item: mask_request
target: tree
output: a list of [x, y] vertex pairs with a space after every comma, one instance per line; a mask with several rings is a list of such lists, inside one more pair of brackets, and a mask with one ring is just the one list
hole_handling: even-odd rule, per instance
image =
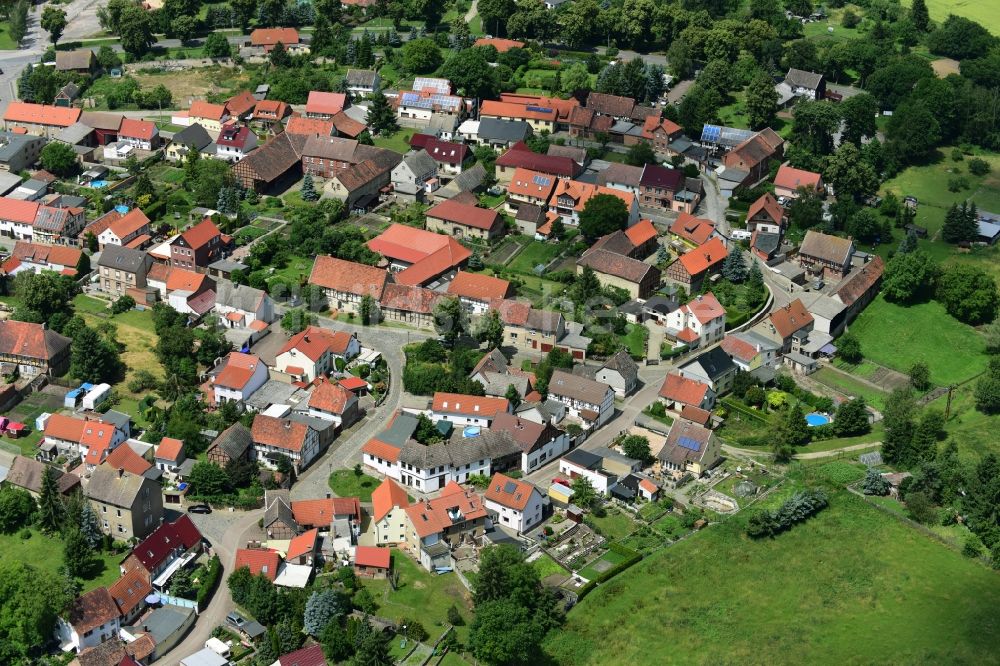
[[928, 366], [925, 362], [919, 361], [910, 366], [909, 373], [910, 383], [913, 388], [919, 391], [923, 391], [930, 387], [930, 371]]
[[891, 150], [900, 162], [906, 164], [925, 159], [932, 155], [941, 138], [941, 130], [938, 117], [922, 100], [909, 98], [896, 108], [886, 127], [887, 150]]
[[630, 213], [621, 198], [610, 194], [597, 194], [588, 200], [579, 216], [579, 231], [590, 243], [600, 237], [618, 230], [624, 230], [627, 226]]
[[796, 145], [811, 154], [817, 156], [829, 155], [833, 149], [833, 134], [839, 129], [841, 118], [839, 109], [830, 102], [826, 101], [801, 102], [795, 106], [792, 134]]
[[582, 272], [577, 276], [571, 291], [574, 300], [577, 304], [582, 305], [600, 293], [601, 285], [592, 267], [584, 265]]
[[453, 346], [457, 339], [463, 334], [468, 332], [468, 314], [458, 298], [442, 298], [435, 307], [433, 313], [435, 330], [449, 346]]
[[[18, 0], [11, 9], [8, 20], [8, 33], [15, 45], [19, 46], [27, 33], [28, 3], [24, 0]], [[19, 85], [19, 93], [22, 99], [29, 101], [24, 96]], [[31, 67], [27, 67], [24, 71], [30, 71]]]
[[92, 549], [96, 550], [102, 542], [103, 538], [98, 519], [96, 514], [89, 502], [81, 499], [81, 505], [79, 512], [78, 526], [81, 533]]
[[882, 451], [883, 458], [890, 464], [909, 466], [916, 462], [913, 458], [911, 446], [916, 426], [914, 418], [915, 404], [912, 392], [907, 388], [894, 390], [886, 400], [883, 412], [883, 421], [885, 428]]
[[440, 49], [432, 39], [426, 38], [419, 38], [407, 42], [402, 49], [403, 67], [409, 72], [416, 74], [428, 74], [433, 72], [442, 65], [443, 59]]
[[764, 72], [762, 71], [755, 75], [746, 89], [745, 105], [749, 122], [752, 129], [762, 129], [773, 124], [777, 108], [778, 94], [774, 86], [773, 80]]
[[928, 35], [927, 44], [932, 53], [960, 60], [970, 59], [983, 57], [996, 43], [996, 38], [991, 35], [987, 29], [978, 23], [969, 19], [952, 14], [935, 30]]
[[46, 465], [43, 475], [38, 504], [38, 525], [43, 531], [54, 533], [60, 529], [63, 519], [63, 506], [56, 479], [55, 469]]
[[838, 355], [846, 362], [855, 364], [860, 363], [863, 357], [863, 353], [859, 342], [854, 334], [848, 333], [842, 336], [837, 344]]
[[788, 205], [787, 210], [790, 223], [801, 230], [807, 230], [820, 224], [823, 217], [823, 204], [815, 192], [809, 190], [803, 192]]
[[284, 313], [281, 320], [281, 325], [282, 329], [293, 335], [299, 333], [304, 330], [309, 326], [318, 324], [318, 315], [303, 308], [291, 308]]
[[319, 200], [319, 194], [317, 193], [313, 179], [311, 175], [307, 173], [303, 178], [301, 190], [301, 196], [304, 201], [313, 202]]
[[723, 276], [732, 283], [741, 283], [745, 281], [748, 275], [748, 270], [743, 252], [739, 245], [734, 244], [729, 248], [729, 252], [723, 263], [722, 272]]
[[481, 5], [477, 4], [479, 14], [481, 18], [483, 27], [494, 35], [499, 36], [505, 33], [506, 23], [508, 18], [513, 15], [516, 10], [516, 5], [515, 0], [483, 0]]
[[341, 595], [330, 588], [321, 590], [317, 589], [313, 591], [306, 603], [303, 619], [303, 627], [305, 632], [315, 637], [321, 636], [328, 625], [336, 621], [346, 612], [341, 600]]
[[379, 315], [378, 304], [371, 295], [366, 293], [362, 297], [359, 307], [359, 311], [362, 325], [368, 325], [377, 324], [379, 320]]
[[950, 243], [973, 242], [978, 236], [978, 213], [964, 201], [960, 207], [953, 203], [946, 213], [944, 224], [941, 231], [943, 240]]
[[[574, 63], [563, 72], [561, 78], [561, 91], [567, 94], [572, 95], [580, 91], [588, 91], [592, 89], [591, 76], [587, 70], [585, 65], [581, 63]], [[577, 6], [581, 3], [573, 3], [572, 8]]]
[[626, 164], [634, 166], [644, 166], [647, 164], [656, 164], [658, 161], [654, 151], [648, 142], [644, 141], [640, 141], [630, 147], [626, 155], [625, 160]]
[[58, 42], [67, 24], [67, 16], [65, 11], [52, 5], [47, 5], [43, 11], [40, 22], [40, 26], [50, 34], [50, 39], [53, 44]]
[[877, 213], [871, 208], [858, 208], [851, 216], [846, 226], [847, 233], [860, 241], [871, 243], [875, 243], [881, 238], [882, 228], [883, 226]]
[[369, 127], [378, 135], [382, 135], [391, 134], [398, 129], [395, 113], [384, 94], [380, 90], [371, 96], [369, 108], [366, 121]]
[[373, 626], [365, 619], [358, 627], [355, 637], [355, 654], [350, 664], [357, 666], [390, 666], [395, 663], [395, 659], [390, 653], [389, 636]]
[[582, 508], [589, 508], [593, 506], [597, 500], [597, 493], [589, 479], [585, 476], [580, 475], [574, 478], [572, 482], [573, 498], [573, 503]]
[[284, 45], [279, 41], [272, 48], [268, 57], [270, 65], [275, 68], [281, 68], [288, 67], [291, 63], [291, 57], [288, 53]]
[[171, 31], [174, 37], [180, 40], [183, 45], [190, 42], [196, 34], [198, 29], [198, 20], [193, 16], [180, 16], [173, 19], [171, 26]]
[[628, 435], [622, 441], [620, 445], [625, 455], [636, 460], [642, 461], [644, 464], [649, 463], [652, 459], [649, 442], [646, 437], [635, 435]]
[[496, 97], [500, 90], [500, 81], [496, 67], [491, 66], [482, 48], [470, 48], [453, 54], [444, 65], [441, 70], [441, 75], [449, 79], [456, 88], [464, 92], [465, 96], [487, 99]]
[[989, 354], [1000, 354], [1000, 317], [998, 317], [987, 327], [985, 332], [986, 336], [986, 349]]
[[913, 24], [919, 31], [924, 32], [928, 31], [930, 22], [928, 9], [924, 0], [913, 0], [910, 9], [910, 19]]
[[530, 663], [532, 657], [537, 655], [544, 635], [542, 628], [534, 621], [530, 610], [509, 600], [497, 600], [477, 606], [470, 636], [470, 647], [476, 658], [491, 664]]
[[345, 661], [353, 654], [354, 647], [349, 638], [346, 631], [336, 622], [330, 622], [321, 633], [320, 642], [323, 647], [324, 654], [331, 663], [337, 663]]
[[994, 414], [1000, 412], [1000, 362], [999, 357], [994, 357], [989, 363], [987, 371], [976, 383], [974, 394], [977, 409], [986, 414]]
[[44, 169], [56, 175], [63, 176], [71, 176], [78, 170], [79, 164], [75, 153], [69, 145], [59, 142], [50, 142], [41, 150], [40, 157], [40, 161]]
[[28, 491], [12, 486], [2, 486], [0, 490], [0, 533], [9, 534], [29, 525], [36, 508], [34, 500]]
[[919, 301], [933, 291], [938, 274], [938, 268], [927, 254], [918, 251], [906, 253], [898, 253], [893, 256], [886, 265], [883, 282], [883, 293], [887, 301], [906, 304]]
[[861, 159], [861, 153], [855, 144], [843, 141], [834, 154], [830, 157], [824, 174], [833, 187], [838, 198], [849, 198], [858, 201], [872, 194], [877, 190], [879, 182], [877, 175], [871, 165]]
[[232, 49], [224, 33], [216, 32], [212, 32], [206, 37], [203, 48], [205, 56], [211, 58], [229, 58], [232, 54]]
[[875, 137], [877, 130], [878, 103], [870, 93], [861, 93], [844, 100], [840, 105], [840, 109], [844, 124], [841, 138], [841, 142], [848, 142], [858, 146], [862, 145], [862, 139]]
[[6, 559], [0, 563], [0, 605], [5, 611], [0, 617], [0, 663], [36, 662], [29, 656], [39, 656], [41, 648], [50, 640], [56, 624], [57, 615], [62, 612], [70, 600], [62, 583], [59, 578], [42, 572], [30, 565], [14, 560]]
[[515, 410], [520, 404], [522, 399], [520, 394], [514, 384], [509, 384], [507, 388], [504, 396], [511, 404]]
[[748, 304], [753, 304], [754, 307], [763, 303], [767, 297], [767, 291], [762, 272], [756, 261], [751, 261], [751, 265], [747, 277], [744, 290], [745, 297]]
[[146, 53], [155, 40], [153, 36], [152, 23], [149, 13], [138, 4], [126, 3], [120, 13], [119, 26], [117, 30], [123, 50], [134, 57], [138, 57]]
[[870, 427], [866, 402], [862, 396], [852, 399], [843, 401], [838, 408], [836, 414], [833, 425], [834, 430], [838, 436], [845, 437], [861, 435], [869, 432]]
[[865, 495], [870, 495], [883, 496], [888, 495], [890, 488], [890, 484], [877, 469], [869, 468], [862, 483], [862, 489]]
[[1000, 302], [995, 281], [989, 274], [975, 266], [966, 264], [956, 264], [948, 267], [937, 280], [936, 299], [943, 304], [948, 312], [958, 320], [971, 325], [976, 325], [993, 321], [996, 317]]
[[232, 490], [229, 478], [225, 471], [215, 463], [200, 461], [193, 466], [189, 479], [193, 494], [207, 497], [223, 495]]
[[90, 570], [93, 560], [93, 552], [91, 546], [78, 527], [74, 526], [63, 533], [63, 564], [68, 574], [74, 577], [86, 577]]
[[483, 315], [480, 319], [476, 336], [479, 341], [486, 344], [487, 350], [497, 349], [502, 346], [505, 327], [498, 311], [494, 309], [490, 309], [487, 313]]
[[74, 335], [71, 345], [71, 359], [70, 372], [72, 376], [83, 381], [100, 382], [114, 381], [121, 373], [123, 365], [119, 357], [118, 351], [109, 341], [102, 339], [94, 329], [85, 326]]

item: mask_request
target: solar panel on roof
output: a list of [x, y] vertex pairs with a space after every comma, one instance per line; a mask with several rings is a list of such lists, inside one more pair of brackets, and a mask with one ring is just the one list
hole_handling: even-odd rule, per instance
[[681, 436], [678, 440], [678, 445], [682, 447], [696, 452], [700, 450], [700, 443], [692, 438], [685, 436]]
[[533, 175], [533, 183], [537, 185], [544, 186], [548, 186], [552, 180], [550, 178], [545, 176], [539, 175]]
[[552, 109], [550, 108], [531, 105], [527, 105], [526, 108], [529, 111], [539, 112], [546, 113], [551, 113]]
[[504, 486], [504, 493], [510, 494], [515, 491], [517, 487], [515, 483], [511, 481], [507, 481]]
[[701, 139], [702, 142], [711, 143], [716, 143], [721, 135], [721, 127], [713, 125], [706, 124], [703, 128]]

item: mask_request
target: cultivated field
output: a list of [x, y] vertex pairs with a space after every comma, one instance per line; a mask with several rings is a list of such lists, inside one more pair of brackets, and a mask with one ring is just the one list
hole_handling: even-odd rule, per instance
[[[1000, 36], [1000, 9], [992, 0], [924, 0], [933, 21], [941, 22], [945, 20], [949, 14], [953, 14], [971, 19], [979, 23], [989, 30], [994, 36]], [[907, 7], [912, 4], [912, 0], [903, 0], [902, 4]]]

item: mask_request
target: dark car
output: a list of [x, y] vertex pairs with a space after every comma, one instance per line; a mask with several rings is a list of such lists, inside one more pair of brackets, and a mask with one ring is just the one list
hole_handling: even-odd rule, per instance
[[189, 513], [204, 514], [208, 514], [212, 513], [211, 507], [205, 504], [197, 504], [189, 506], [187, 510]]

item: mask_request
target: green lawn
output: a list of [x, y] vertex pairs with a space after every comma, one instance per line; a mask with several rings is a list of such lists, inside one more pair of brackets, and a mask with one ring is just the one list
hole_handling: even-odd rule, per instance
[[597, 517], [592, 514], [587, 516], [587, 523], [598, 528], [603, 536], [610, 541], [620, 539], [626, 536], [636, 529], [636, 524], [631, 515], [626, 513], [619, 509], [609, 506], [604, 517]]
[[[578, 572], [580, 576], [589, 580], [593, 580], [597, 578], [608, 569], [618, 564], [626, 559], [624, 555], [611, 551], [606, 551], [604, 554], [592, 561]], [[600, 565], [601, 561], [610, 564], [610, 566], [604, 565]]]
[[532, 240], [523, 248], [508, 266], [512, 271], [533, 275], [535, 267], [539, 265], [548, 265], [563, 249], [563, 245]]
[[358, 475], [352, 470], [336, 470], [331, 475], [328, 482], [330, 487], [337, 496], [344, 497], [357, 497], [363, 502], [371, 502], [371, 492], [380, 484], [378, 480], [366, 474]]
[[[1000, 430], [1000, 415], [987, 415], [975, 410], [974, 394], [975, 382], [957, 388], [953, 393], [950, 416], [946, 424], [945, 429], [951, 439], [957, 443], [961, 456], [971, 461], [978, 461], [980, 457], [990, 452], [1000, 455], [1000, 439], [997, 435]], [[942, 396], [928, 405], [944, 412], [947, 405], [947, 396]]]
[[[981, 24], [995, 36], [1000, 35], [1000, 15], [995, 4], [988, 1], [966, 0], [926, 0], [926, 5], [932, 19], [937, 22], [943, 22], [949, 14], [953, 14], [971, 19]], [[912, 4], [912, 0], [903, 0], [901, 4], [908, 7]]]
[[956, 320], [946, 313], [942, 305], [934, 301], [906, 307], [886, 302], [881, 295], [861, 313], [850, 330], [859, 340], [863, 355], [878, 363], [905, 373], [915, 362], [923, 361], [930, 367], [932, 383], [943, 385], [960, 382], [973, 376], [985, 369], [987, 363], [982, 336], [972, 328]]
[[623, 337], [623, 341], [627, 347], [632, 358], [646, 358], [647, 354], [647, 340], [649, 331], [644, 324], [630, 324], [627, 334]]
[[831, 368], [822, 367], [809, 378], [845, 394], [864, 398], [868, 404], [880, 409], [884, 406], [886, 393], [875, 389]]
[[[19, 534], [6, 535], [0, 534], [0, 561], [19, 561], [36, 567], [43, 575], [56, 577], [62, 564], [63, 545], [60, 539], [46, 536], [36, 529], [31, 527], [31, 537], [23, 541]], [[82, 583], [84, 591], [111, 584], [120, 577], [119, 563], [124, 556], [120, 554], [112, 555], [101, 553], [97, 559], [92, 575]]]
[[551, 575], [567, 575], [567, 571], [548, 555], [544, 553], [531, 563], [541, 578], [545, 578]]
[[0, 51], [11, 50], [16, 50], [17, 46], [11, 37], [9, 31], [9, 23], [5, 21], [0, 23]]
[[385, 136], [384, 135], [373, 137], [373, 142], [375, 146], [388, 149], [405, 154], [410, 150], [409, 141], [411, 136], [419, 131], [411, 128], [401, 128], [391, 135]]
[[566, 625], [548, 637], [544, 648], [557, 664], [659, 663], [664, 661], [664, 639], [668, 636], [671, 663], [929, 663], [1000, 664], [1000, 625], [995, 610], [1000, 602], [1000, 580], [995, 573], [924, 536], [845, 491], [833, 493], [831, 508], [772, 540], [752, 541], [743, 534], [743, 513], [653, 555], [590, 594], [570, 612]]
[[461, 642], [468, 638], [468, 628], [472, 621], [471, 602], [469, 593], [454, 573], [438, 575], [427, 571], [404, 552], [394, 551], [392, 555], [392, 566], [399, 575], [398, 588], [394, 591], [386, 580], [362, 580], [362, 584], [369, 589], [378, 607], [376, 615], [393, 619], [405, 618], [419, 620], [431, 636], [431, 643], [440, 636], [447, 621], [447, 609], [454, 604], [463, 616], [465, 624], [455, 629]]
[[276, 270], [268, 279], [269, 283], [279, 279], [286, 283], [295, 284], [299, 283], [302, 277], [308, 275], [312, 268], [314, 261], [312, 257], [304, 257], [296, 255], [291, 255], [285, 267]]

